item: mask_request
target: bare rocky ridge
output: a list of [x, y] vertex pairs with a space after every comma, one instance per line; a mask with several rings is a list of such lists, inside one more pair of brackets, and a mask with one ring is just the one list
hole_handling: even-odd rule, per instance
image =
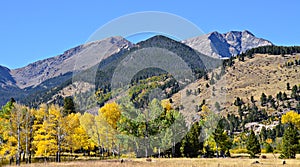
[[15, 84], [15, 80], [13, 78], [10, 73], [10, 69], [6, 68], [7, 67], [0, 66], [0, 87], [4, 88], [8, 86], [11, 86]]
[[260, 38], [255, 37], [252, 33], [246, 30], [244, 31], [232, 31], [222, 34], [218, 32], [214, 32], [197, 37], [189, 39], [182, 41], [183, 43], [204, 54], [210, 56], [217, 58], [222, 57], [230, 57], [230, 56], [239, 54], [253, 48], [261, 46], [273, 45], [270, 41]]
[[66, 51], [61, 55], [43, 60], [38, 61], [27, 66], [22, 68], [11, 70], [11, 74], [16, 82], [16, 85], [22, 89], [30, 86], [34, 87], [47, 80], [70, 72], [76, 72], [84, 70], [89, 68], [99, 63], [101, 60], [106, 58], [114, 53], [118, 52], [122, 48], [132, 47], [134, 45], [122, 37], [111, 37], [106, 39], [92, 42], [85, 44], [81, 45]]

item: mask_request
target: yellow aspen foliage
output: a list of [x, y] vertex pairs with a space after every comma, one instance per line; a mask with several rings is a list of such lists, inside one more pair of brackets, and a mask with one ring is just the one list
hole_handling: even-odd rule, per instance
[[71, 113], [73, 114], [69, 114], [65, 119], [64, 129], [66, 133], [65, 142], [66, 140], [66, 149], [73, 150], [77, 150], [82, 148], [87, 149], [89, 148], [88, 136], [85, 130], [80, 123], [79, 116], [80, 118], [80, 114], [79, 113], [77, 114]]
[[266, 143], [270, 144], [274, 141], [272, 139], [268, 138], [267, 140], [266, 138]]
[[97, 117], [89, 113], [84, 113], [80, 118], [80, 123], [82, 127], [85, 131], [87, 134], [89, 138], [88, 140], [89, 144], [89, 147], [94, 148], [92, 147], [97, 146], [100, 150], [100, 147], [104, 144], [103, 141], [104, 132], [104, 128], [99, 121], [94, 118]]
[[14, 103], [13, 103], [11, 107], [9, 112], [6, 112], [5, 117], [4, 114], [1, 118], [1, 126], [0, 130], [1, 132], [1, 136], [4, 142], [0, 142], [1, 146], [0, 155], [1, 155], [7, 158], [12, 158], [10, 157], [16, 156], [16, 159], [20, 158], [19, 154], [21, 153], [22, 147], [22, 137], [24, 136], [24, 132], [22, 132], [24, 129], [25, 120], [25, 116], [28, 112], [29, 111], [27, 107]]
[[35, 121], [33, 126], [35, 131], [34, 132], [34, 136], [32, 144], [33, 144], [36, 151], [36, 156], [48, 156], [53, 155], [59, 151], [62, 144], [64, 134], [63, 127], [64, 121], [61, 113], [61, 109], [58, 106], [52, 105], [49, 108], [45, 105], [41, 105], [40, 109], [35, 112], [37, 120]]
[[116, 129], [117, 127], [117, 123], [120, 118], [121, 114], [121, 111], [117, 103], [113, 102], [114, 103], [106, 103], [101, 109], [100, 107], [99, 114], [97, 115], [102, 115], [103, 117], [112, 128]]
[[281, 121], [283, 123], [291, 123], [295, 125], [299, 130], [300, 128], [300, 114], [296, 113], [298, 112], [292, 111], [290, 111], [288, 112], [282, 116]]
[[162, 100], [162, 107], [168, 111], [170, 111], [172, 108], [172, 106], [169, 100], [167, 98], [166, 100]]
[[209, 108], [205, 105], [203, 105], [201, 109], [202, 109], [201, 112], [201, 116], [205, 117], [204, 118], [210, 114], [211, 112]]

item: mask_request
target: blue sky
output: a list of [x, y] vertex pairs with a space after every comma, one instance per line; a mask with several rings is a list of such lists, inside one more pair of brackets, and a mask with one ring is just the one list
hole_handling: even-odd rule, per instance
[[0, 65], [6, 66], [10, 68], [16, 68], [24, 66], [35, 61], [50, 57], [55, 56], [70, 48], [74, 47], [85, 42], [93, 32], [111, 20], [130, 13], [146, 11], [155, 11], [168, 12], [182, 17], [194, 23], [202, 30], [206, 33], [214, 31], [225, 32], [233, 30], [243, 30], [247, 29], [259, 37], [265, 38], [277, 45], [300, 45], [300, 13], [299, 11], [300, 1], [294, 0], [288, 0], [284, 1], [276, 0], [271, 1], [255, 0], [248, 1], [234, 0], [209, 0], [205, 1], [195, 0], [154, 0], [150, 1], [132, 0], [125, 1], [113, 0], [107, 1], [93, 0], [89, 1], [59, 0], [44, 1], [36, 0], [20, 1], [14, 0], [0, 1], [0, 45], [1, 53]]

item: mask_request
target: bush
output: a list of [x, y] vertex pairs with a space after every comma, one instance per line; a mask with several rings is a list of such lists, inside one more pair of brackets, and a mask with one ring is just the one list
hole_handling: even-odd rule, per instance
[[229, 153], [234, 154], [239, 154], [246, 153], [247, 155], [248, 151], [247, 149], [233, 149], [229, 151], [231, 152]]
[[273, 152], [274, 154], [281, 153], [281, 150], [279, 150], [275, 149]]
[[135, 158], [136, 156], [137, 155], [133, 152], [129, 152], [131, 153], [123, 154], [122, 153], [121, 158]]

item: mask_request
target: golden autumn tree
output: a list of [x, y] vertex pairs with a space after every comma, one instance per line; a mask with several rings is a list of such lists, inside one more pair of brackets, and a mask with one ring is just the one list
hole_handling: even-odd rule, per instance
[[162, 100], [161, 104], [162, 102], [162, 107], [168, 111], [170, 111], [172, 108], [172, 104], [171, 106], [170, 100], [166, 99], [167, 100]]
[[290, 111], [288, 112], [282, 116], [281, 121], [283, 123], [291, 123], [295, 125], [299, 130], [300, 128], [300, 114], [296, 113], [298, 112], [292, 111]]
[[57, 106], [53, 105], [48, 106], [44, 105], [42, 105], [39, 110], [38, 109], [35, 113], [36, 120], [34, 122], [34, 131], [35, 129], [34, 136], [33, 144], [36, 148], [35, 152], [37, 156], [47, 157], [51, 155], [56, 155], [56, 161], [60, 163], [60, 156], [65, 135], [65, 131], [64, 127], [65, 123], [65, 120], [62, 114], [62, 109]]
[[66, 116], [65, 119], [64, 129], [66, 133], [65, 140], [64, 148], [71, 151], [71, 153], [76, 150], [83, 149], [87, 150], [88, 148], [89, 150], [89, 138], [86, 131], [80, 123], [79, 117], [81, 116], [80, 113], [75, 114], [73, 113]]
[[[30, 109], [25, 106], [20, 105], [16, 103], [11, 103], [9, 108], [5, 108], [10, 110], [6, 112], [1, 112], [5, 114], [1, 116], [2, 127], [1, 130], [3, 141], [1, 149], [0, 154], [8, 158], [16, 157], [16, 164], [19, 165], [21, 161], [21, 154], [22, 150], [27, 151], [25, 152], [28, 153], [29, 147], [29, 140], [24, 139], [28, 139], [29, 133], [28, 129], [30, 125], [29, 126]], [[28, 154], [26, 154], [26, 158], [28, 158]]]
[[97, 115], [102, 115], [105, 120], [108, 124], [112, 126], [112, 128], [116, 129], [117, 127], [117, 123], [120, 118], [121, 114], [121, 111], [117, 103], [113, 102], [114, 103], [106, 103], [101, 109], [100, 107], [99, 114]]
[[0, 155], [5, 158], [9, 159], [14, 157], [17, 153], [17, 143], [18, 143], [16, 135], [16, 130], [11, 119], [12, 110], [14, 109], [14, 105], [12, 102], [8, 102], [2, 109], [1, 111], [0, 120], [0, 130], [1, 140], [4, 142], [1, 142], [1, 146]]
[[86, 112], [80, 118], [80, 123], [82, 127], [88, 135], [89, 137], [89, 143], [90, 147], [97, 146], [99, 153], [103, 152], [102, 151], [103, 145], [103, 140], [104, 128], [105, 127], [101, 126], [100, 122], [95, 120], [95, 116], [91, 114]]
[[110, 103], [106, 103], [102, 108], [101, 107], [98, 113], [98, 116], [96, 116], [96, 121], [100, 123], [102, 127], [103, 125], [104, 127], [104, 137], [105, 135], [104, 143], [104, 147], [112, 151], [113, 155], [115, 151], [114, 151], [118, 143], [116, 136], [117, 132], [116, 133], [117, 127], [117, 123], [119, 120], [121, 116], [121, 110], [118, 104], [114, 102]]

